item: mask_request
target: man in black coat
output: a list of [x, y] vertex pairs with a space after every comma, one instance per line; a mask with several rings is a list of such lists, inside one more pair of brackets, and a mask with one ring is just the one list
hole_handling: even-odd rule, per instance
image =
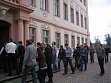
[[19, 62], [19, 73], [23, 72], [22, 71], [23, 60], [24, 58], [25, 48], [22, 44], [22, 41], [19, 41], [18, 44], [18, 53], [17, 54]]
[[66, 70], [66, 52], [64, 48], [63, 49], [63, 45], [61, 45], [60, 48], [58, 55], [59, 60], [58, 61], [58, 69], [60, 69], [60, 65], [61, 59], [63, 61], [64, 67], [64, 74]]
[[45, 47], [44, 45], [45, 48], [44, 53], [46, 57], [46, 61], [47, 67], [46, 72], [48, 76], [49, 79], [47, 83], [53, 83], [53, 72], [51, 64], [52, 66], [52, 56], [51, 58], [52, 54], [52, 49], [50, 45], [48, 43]]

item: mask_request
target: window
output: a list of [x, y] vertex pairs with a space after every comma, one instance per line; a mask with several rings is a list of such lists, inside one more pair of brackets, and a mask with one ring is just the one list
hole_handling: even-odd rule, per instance
[[80, 43], [84, 44], [84, 38], [82, 37], [81, 41], [82, 39], [82, 42]]
[[42, 35], [42, 42], [49, 43], [49, 31], [45, 30], [41, 31], [43, 32]]
[[68, 44], [69, 43], [68, 34], [65, 34], [64, 37], [64, 44]]
[[60, 41], [61, 37], [60, 39], [60, 33], [56, 33], [55, 35], [56, 37], [55, 36], [56, 39], [56, 43], [58, 49], [60, 46], [61, 39]]
[[85, 42], [87, 45], [87, 39], [86, 37]]
[[81, 0], [80, 0], [81, 2], [83, 1]]
[[28, 1], [30, 5], [34, 5], [35, 4], [35, 0], [28, 0]]
[[59, 0], [54, 0], [54, 15], [56, 16], [60, 16], [60, 5]]
[[68, 7], [66, 3], [63, 4], [64, 8], [63, 6], [64, 15], [64, 19], [67, 20], [68, 20]]
[[81, 26], [83, 29], [83, 15], [81, 15]]
[[46, 11], [48, 11], [48, 0], [40, 0], [40, 8]]
[[71, 36], [72, 42], [71, 40], [71, 44], [72, 48], [75, 48], [75, 36]]
[[29, 37], [33, 42], [35, 45], [35, 29], [30, 27], [29, 30]]
[[79, 14], [76, 10], [76, 24], [79, 25]]
[[80, 37], [77, 37], [77, 44], [81, 45], [80, 44]]
[[87, 18], [86, 17], [84, 18], [85, 22], [85, 29], [87, 29]]
[[70, 8], [71, 14], [71, 22], [74, 23], [74, 9], [72, 8]]
[[86, 7], [86, 0], [84, 0], [84, 4]]

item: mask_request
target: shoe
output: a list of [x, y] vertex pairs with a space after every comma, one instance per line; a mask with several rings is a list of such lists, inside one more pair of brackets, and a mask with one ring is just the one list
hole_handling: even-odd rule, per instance
[[104, 74], [105, 73], [100, 73], [100, 76], [103, 76]]
[[75, 72], [70, 73], [73, 74], [75, 74]]
[[12, 74], [8, 74], [8, 76], [12, 76]]
[[53, 83], [53, 81], [47, 81], [49, 82], [45, 82], [48, 83]]
[[67, 75], [67, 73], [63, 73], [63, 75]]

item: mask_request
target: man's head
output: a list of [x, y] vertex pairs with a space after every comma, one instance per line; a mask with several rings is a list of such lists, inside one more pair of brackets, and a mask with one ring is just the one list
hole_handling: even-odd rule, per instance
[[62, 46], [61, 44], [60, 49], [63, 49], [63, 45]]
[[55, 43], [53, 40], [52, 45], [56, 45], [56, 41]]
[[65, 44], [65, 47], [68, 48], [68, 44]]
[[41, 47], [41, 43], [39, 42], [37, 42], [37, 47]]
[[26, 40], [26, 46], [30, 45], [31, 43], [32, 45], [32, 41], [30, 40]]
[[18, 44], [22, 45], [22, 41], [18, 41]]

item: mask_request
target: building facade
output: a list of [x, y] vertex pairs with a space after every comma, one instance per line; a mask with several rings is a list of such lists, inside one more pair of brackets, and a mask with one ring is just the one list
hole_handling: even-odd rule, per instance
[[15, 42], [19, 41], [23, 41], [25, 46], [25, 41], [28, 39], [32, 39], [35, 45], [36, 45], [36, 42], [45, 42], [51, 44], [52, 41], [55, 41], [57, 45], [58, 49], [60, 45], [63, 45], [67, 43], [73, 48], [75, 48], [77, 44], [80, 44], [87, 43], [89, 46], [90, 42], [90, 38], [88, 22], [88, 0], [1, 0], [0, 3], [0, 39], [1, 37], [0, 44], [2, 44], [10, 39], [8, 38], [13, 38]]

